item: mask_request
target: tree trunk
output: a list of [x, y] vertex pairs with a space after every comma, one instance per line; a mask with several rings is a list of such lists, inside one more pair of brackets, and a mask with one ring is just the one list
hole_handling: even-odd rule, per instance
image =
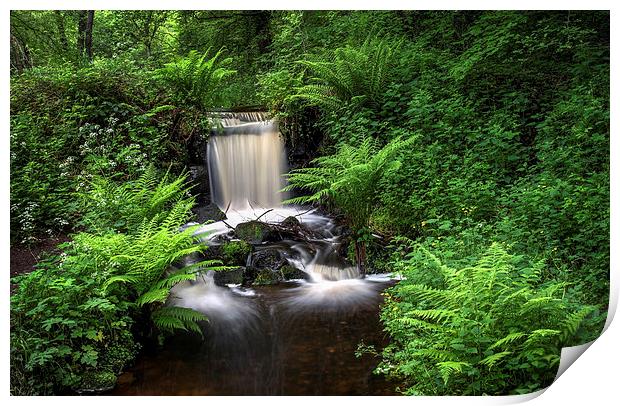
[[359, 272], [361, 277], [365, 279], [366, 273], [366, 246], [365, 242], [355, 240], [355, 252], [358, 272]]
[[92, 51], [92, 30], [94, 19], [94, 10], [79, 10], [78, 29], [78, 52], [81, 57], [87, 57], [89, 61], [92, 61], [93, 54]]
[[22, 71], [27, 68], [32, 68], [32, 63], [29, 50], [25, 42], [12, 32], [11, 31], [10, 38], [10, 57], [11, 69], [14, 69], [18, 71]]

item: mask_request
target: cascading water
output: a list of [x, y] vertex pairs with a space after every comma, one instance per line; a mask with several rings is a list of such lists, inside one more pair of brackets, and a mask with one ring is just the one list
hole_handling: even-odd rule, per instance
[[[270, 286], [216, 285], [213, 270], [192, 281], [181, 282], [171, 290], [169, 304], [194, 309], [208, 315], [209, 321], [204, 330], [205, 340], [198, 346], [188, 338], [179, 337], [155, 358], [143, 360], [141, 377], [117, 390], [117, 394], [323, 394], [391, 394], [389, 384], [371, 374], [377, 360], [369, 358], [358, 359], [353, 356], [360, 340], [380, 346], [384, 344], [378, 317], [378, 307], [381, 301], [380, 291], [390, 284], [390, 277], [382, 275], [360, 279], [356, 268], [338, 253], [341, 243], [340, 227], [331, 219], [309, 208], [282, 205], [286, 165], [284, 146], [276, 125], [259, 113], [226, 114], [217, 135], [211, 136], [208, 146], [208, 162], [212, 199], [226, 215], [226, 220], [203, 225], [197, 231], [206, 245], [216, 245], [234, 235], [233, 229], [240, 224], [255, 220], [281, 226], [292, 216], [307, 232], [308, 238], [294, 238], [254, 244], [254, 253], [248, 259], [248, 266], [259, 252], [275, 250], [293, 267], [303, 272], [305, 277]], [[161, 364], [169, 365], [163, 377], [158, 372]]]
[[[255, 208], [280, 206], [284, 196], [280, 191], [284, 186], [284, 180], [282, 175], [286, 170], [286, 159], [283, 142], [280, 137], [276, 123], [272, 121], [244, 122], [238, 118], [228, 118], [223, 120], [223, 126], [219, 135], [211, 136], [208, 146], [208, 164], [210, 176], [210, 184], [213, 202], [217, 204], [220, 209], [226, 212], [244, 210]], [[253, 119], [262, 118], [255, 113], [249, 117]]]

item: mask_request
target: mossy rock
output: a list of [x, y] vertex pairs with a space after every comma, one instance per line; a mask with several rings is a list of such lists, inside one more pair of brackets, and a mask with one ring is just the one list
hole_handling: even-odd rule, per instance
[[222, 259], [224, 265], [231, 266], [237, 265], [242, 266], [246, 265], [247, 259], [253, 248], [252, 245], [245, 241], [241, 240], [237, 241], [233, 241], [227, 242], [221, 245], [220, 248], [221, 259]]
[[252, 284], [255, 285], [270, 285], [277, 284], [283, 281], [281, 273], [277, 270], [266, 269], [262, 269], [257, 272], [256, 277]]
[[273, 238], [274, 231], [268, 224], [253, 220], [249, 222], [239, 224], [235, 229], [235, 233], [238, 238], [251, 244], [259, 244], [272, 238]]
[[253, 253], [250, 261], [250, 265], [258, 269], [265, 269], [278, 270], [287, 263], [280, 251], [276, 248], [267, 248], [263, 249], [260, 249]]
[[289, 228], [294, 228], [301, 227], [301, 223], [300, 222], [297, 218], [293, 216], [290, 216], [286, 218], [281, 222], [281, 226]]
[[117, 341], [110, 345], [104, 353], [99, 366], [113, 372], [120, 373], [124, 368], [132, 363], [137, 355], [141, 345], [133, 341], [133, 337], [129, 331], [124, 330], [120, 333], [120, 337]]
[[280, 272], [284, 280], [301, 279], [306, 279], [308, 275], [304, 272], [300, 270], [289, 264], [286, 264], [280, 268]]
[[200, 206], [193, 209], [197, 223], [204, 223], [210, 220], [217, 222], [218, 221], [224, 220], [227, 218], [224, 212], [221, 211], [218, 206], [214, 204], [210, 204], [205, 206]]
[[99, 394], [111, 390], [115, 387], [117, 380], [117, 375], [108, 370], [97, 370], [93, 371], [87, 371], [82, 375], [80, 384], [76, 391], [81, 394]]
[[229, 284], [242, 284], [244, 279], [245, 267], [239, 267], [231, 270], [218, 271], [214, 273], [214, 281], [216, 285], [221, 286], [225, 286]]

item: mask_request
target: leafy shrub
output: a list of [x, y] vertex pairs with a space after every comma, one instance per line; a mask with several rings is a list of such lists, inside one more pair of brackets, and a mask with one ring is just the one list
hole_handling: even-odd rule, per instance
[[327, 56], [328, 60], [324, 60], [325, 56], [318, 60], [304, 60], [298, 61], [312, 72], [309, 81], [313, 83], [299, 87], [291, 98], [304, 100], [308, 105], [316, 105], [327, 111], [337, 109], [344, 103], [352, 102], [359, 106], [377, 107], [383, 98], [385, 88], [388, 83], [395, 64], [400, 44], [370, 37], [359, 47], [349, 47], [337, 48], [331, 56]]
[[210, 120], [190, 106], [179, 108], [171, 105], [172, 99], [152, 76], [152, 72], [140, 68], [134, 63], [123, 60], [102, 60], [85, 67], [66, 65], [33, 69], [11, 78], [11, 243], [31, 243], [45, 235], [73, 231], [81, 214], [74, 193], [84, 191], [86, 185], [97, 175], [120, 181], [137, 178], [151, 163], [160, 168], [170, 167], [172, 173], [179, 173], [189, 153], [184, 146], [198, 136], [198, 129], [210, 128]]
[[192, 105], [204, 110], [216, 105], [223, 80], [237, 72], [226, 67], [232, 62], [231, 58], [220, 59], [223, 52], [221, 48], [212, 58], [208, 58], [209, 50], [201, 55], [195, 50], [190, 51], [187, 57], [181, 58], [176, 62], [167, 64], [156, 72], [156, 77], [173, 87], [180, 103]]
[[163, 176], [159, 176], [158, 171], [151, 165], [138, 179], [129, 181], [119, 184], [111, 180], [101, 177], [94, 178], [81, 194], [81, 209], [84, 213], [81, 221], [89, 231], [100, 233], [111, 230], [133, 233], [145, 219], [159, 224], [162, 219], [174, 216], [169, 223], [182, 223], [194, 203], [193, 199], [186, 199], [189, 195], [184, 174], [174, 178], [167, 171]]
[[288, 199], [288, 203], [309, 203], [322, 202], [330, 204], [344, 213], [353, 230], [357, 234], [355, 242], [357, 265], [364, 273], [366, 242], [369, 238], [369, 224], [370, 218], [377, 204], [376, 198], [378, 185], [381, 178], [391, 171], [397, 170], [401, 163], [397, 159], [398, 153], [406, 147], [412, 144], [415, 139], [411, 138], [407, 140], [395, 139], [380, 149], [372, 139], [368, 138], [358, 147], [346, 145], [341, 146], [336, 154], [317, 158], [313, 162], [315, 167], [302, 168], [291, 171], [287, 176], [289, 184], [284, 190], [291, 190], [295, 188], [300, 188], [315, 193]]
[[393, 341], [381, 353], [382, 361], [376, 371], [399, 379], [405, 385], [401, 389], [407, 394], [436, 395], [454, 394], [467, 395], [525, 393], [545, 387], [552, 382], [559, 364], [560, 351], [563, 346], [577, 345], [592, 337], [588, 331], [597, 315], [596, 308], [571, 302], [564, 294], [566, 284], [555, 282], [541, 284], [544, 262], [529, 263], [522, 257], [509, 254], [496, 242], [473, 265], [457, 269], [446, 266], [427, 250], [421, 249], [407, 254], [407, 260], [397, 265], [397, 271], [402, 272], [407, 279], [387, 291], [381, 317]]
[[[44, 394], [80, 387], [83, 375], [109, 371], [117, 373], [134, 358], [138, 347], [134, 337], [136, 322], [144, 310], [151, 315], [154, 326], [164, 333], [180, 328], [200, 331], [196, 322], [205, 319], [204, 315], [190, 309], [163, 307], [172, 286], [179, 281], [195, 279], [197, 273], [218, 263], [206, 260], [189, 266], [171, 267], [187, 256], [205, 249], [194, 234], [195, 228], [179, 230], [189, 217], [193, 199], [181, 198], [185, 190], [184, 178], [170, 179], [166, 175], [152, 191], [150, 182], [156, 181], [151, 172], [138, 181], [114, 187], [125, 191], [124, 198], [133, 203], [148, 199], [144, 207], [123, 210], [118, 203], [112, 211], [102, 210], [95, 205], [90, 209], [101, 212], [86, 214], [86, 218], [99, 221], [101, 225], [92, 227], [98, 234], [81, 233], [73, 236], [73, 242], [62, 245], [63, 253], [40, 263], [34, 272], [14, 279], [19, 288], [11, 298], [11, 368], [13, 391]], [[106, 201], [94, 196], [101, 191], [96, 188], [91, 193], [94, 202]], [[117, 217], [114, 223], [113, 213], [127, 218]]]

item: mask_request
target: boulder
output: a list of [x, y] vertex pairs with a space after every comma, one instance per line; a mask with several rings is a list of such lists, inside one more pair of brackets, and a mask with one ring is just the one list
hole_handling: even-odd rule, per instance
[[259, 250], [253, 253], [249, 262], [252, 267], [259, 269], [263, 269], [278, 270], [282, 267], [287, 264], [286, 260], [285, 260], [280, 251], [276, 248], [268, 248]]
[[235, 234], [238, 238], [251, 244], [259, 244], [274, 238], [277, 238], [276, 233], [272, 227], [269, 224], [254, 220], [247, 222], [238, 224], [235, 230]]
[[210, 220], [215, 221], [220, 221], [226, 219], [226, 215], [221, 211], [217, 205], [211, 203], [211, 204], [200, 206], [192, 209], [196, 217], [196, 221], [199, 223], [204, 223]]
[[250, 255], [253, 249], [252, 245], [242, 240], [235, 241], [229, 241], [222, 244], [219, 248], [220, 253], [220, 257], [224, 265], [230, 266], [237, 265], [244, 266], [246, 265], [248, 256]]
[[280, 268], [280, 272], [284, 280], [301, 279], [307, 279], [310, 277], [306, 273], [300, 270], [289, 264], [287, 264]]
[[293, 229], [301, 226], [301, 225], [300, 221], [294, 216], [290, 216], [286, 218], [281, 222], [281, 226]]
[[241, 266], [234, 269], [228, 270], [218, 271], [214, 273], [213, 278], [216, 285], [221, 286], [225, 286], [229, 284], [242, 284], [244, 280], [244, 275], [247, 268]]
[[95, 395], [104, 393], [111, 390], [115, 387], [117, 380], [117, 376], [113, 372], [106, 370], [92, 370], [84, 372], [81, 378], [80, 385], [74, 389], [79, 394], [90, 394]]
[[257, 273], [252, 284], [256, 286], [257, 285], [270, 285], [280, 283], [283, 279], [282, 275], [278, 270], [266, 269], [260, 269]]

